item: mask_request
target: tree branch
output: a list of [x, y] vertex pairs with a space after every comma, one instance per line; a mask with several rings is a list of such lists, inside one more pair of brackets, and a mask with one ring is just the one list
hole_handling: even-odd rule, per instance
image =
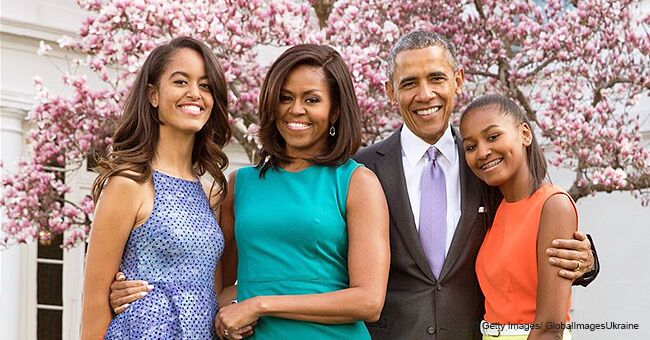
[[485, 14], [483, 10], [483, 5], [481, 0], [474, 0], [474, 3], [480, 18], [481, 17], [484, 21], [486, 18]]
[[496, 74], [484, 71], [472, 70], [471, 69], [466, 71], [466, 74], [472, 75], [476, 75], [491, 78], [498, 79], [498, 75]]
[[614, 78], [607, 82], [604, 86], [595, 88], [594, 91], [594, 98], [592, 102], [592, 106], [595, 106], [603, 99], [602, 94], [602, 90], [610, 88], [617, 84], [626, 83], [631, 83], [631, 80], [624, 78]]
[[539, 123], [537, 119], [535, 110], [532, 107], [528, 99], [518, 86], [513, 83], [509, 81], [509, 65], [504, 58], [498, 58], [499, 67], [498, 65], [499, 71], [498, 79], [504, 86], [508, 88], [510, 95], [517, 99], [517, 100], [522, 106], [529, 120], [533, 121], [537, 124]]
[[250, 140], [247, 137], [249, 131], [244, 131], [234, 124], [232, 127], [232, 132], [233, 136], [237, 141], [244, 149], [250, 162], [252, 163], [256, 161], [255, 157], [257, 156], [258, 151], [258, 147], [254, 139]]
[[577, 201], [581, 198], [589, 195], [594, 192], [605, 192], [610, 193], [614, 191], [631, 191], [645, 189], [650, 188], [650, 175], [644, 174], [639, 177], [631, 179], [628, 179], [628, 185], [622, 188], [613, 188], [613, 187], [600, 184], [597, 185], [593, 184], [588, 185], [579, 187], [577, 184], [578, 180], [576, 180], [568, 191], [568, 192], [575, 201]]
[[509, 89], [510, 89], [510, 83], [508, 80], [508, 73], [509, 65], [504, 58], [500, 57], [498, 59], [498, 77], [499, 81]]
[[539, 65], [532, 71], [528, 74], [531, 75], [535, 75], [547, 66], [552, 62], [556, 60], [556, 58], [555, 57], [551, 57], [543, 62]]
[[514, 86], [515, 92], [515, 96], [517, 100], [522, 106], [529, 120], [535, 122], [539, 127], [539, 122], [537, 119], [535, 110], [532, 107], [530, 103], [524, 93], [520, 90], [518, 86]]
[[[67, 204], [71, 205], [77, 209], [83, 211], [78, 205], [73, 202], [66, 199], [60, 196], [56, 196], [55, 198], [54, 196], [54, 201], [55, 201], [59, 202], [63, 204]], [[89, 215], [84, 212], [84, 215]]]
[[318, 0], [316, 1], [312, 1], [313, 7], [316, 13], [317, 17], [319, 21], [319, 27], [322, 29], [326, 28], [329, 15], [333, 6], [333, 3], [337, 0]]

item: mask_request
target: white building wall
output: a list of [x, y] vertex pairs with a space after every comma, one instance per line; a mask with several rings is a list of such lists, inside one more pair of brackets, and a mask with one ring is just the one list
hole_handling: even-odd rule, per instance
[[[2, 1], [0, 20], [0, 116], [2, 124], [0, 128], [2, 144], [0, 158], [10, 171], [15, 169], [15, 161], [26, 154], [25, 133], [29, 128], [25, 120], [26, 113], [33, 106], [34, 94], [32, 79], [35, 75], [41, 75], [46, 82], [56, 87], [61, 87], [61, 74], [54, 65], [65, 68], [67, 63], [56, 52], [54, 58], [47, 59], [36, 54], [40, 39], [52, 42], [62, 35], [75, 30], [84, 14], [72, 1], [28, 1]], [[33, 244], [13, 247], [0, 253], [0, 327], [2, 339], [36, 339], [36, 260], [37, 246]]]
[[[599, 255], [601, 270], [597, 279], [586, 288], [580, 287], [573, 287], [571, 319], [577, 323], [600, 324], [610, 322], [639, 324], [639, 330], [574, 330], [574, 339], [608, 340], [613, 339], [650, 339], [650, 295], [646, 292], [650, 284], [650, 256], [647, 243], [650, 233], [650, 207], [641, 207], [641, 201], [634, 198], [631, 194], [622, 192], [601, 193], [578, 200], [577, 205], [579, 213], [579, 229], [592, 235]], [[574, 176], [570, 171], [553, 169], [551, 173], [553, 182], [567, 189]], [[650, 142], [650, 138], [646, 138], [646, 143]]]
[[[26, 329], [25, 318], [26, 310], [21, 308], [25, 303], [27, 296], [26, 291], [22, 288], [25, 281], [24, 260], [28, 247], [14, 247], [0, 252], [0, 331], [9, 339], [25, 338], [21, 330]], [[18, 159], [21, 153], [24, 111], [17, 109], [11, 109], [0, 107], [0, 156], [5, 165], [12, 161]]]
[[[603, 193], [579, 200], [580, 228], [593, 235], [601, 260], [602, 269], [599, 278], [587, 288], [574, 288], [572, 320], [581, 323], [626, 322], [640, 324], [640, 330], [574, 331], [575, 339], [650, 339], [650, 295], [645, 292], [650, 283], [650, 254], [646, 249], [645, 243], [649, 236], [650, 208], [641, 206], [629, 193]], [[9, 170], [18, 157], [25, 154], [24, 133], [27, 127], [23, 117], [33, 104], [34, 92], [31, 79], [36, 75], [41, 76], [53, 93], [70, 93], [61, 85], [60, 72], [55, 68], [67, 69], [65, 55], [55, 50], [51, 58], [36, 55], [39, 40], [45, 40], [56, 46], [55, 40], [64, 35], [74, 35], [85, 15], [72, 0], [28, 0], [14, 1], [2, 0], [0, 16], [0, 158]], [[36, 246], [13, 247], [0, 253], [0, 338], [7, 340], [24, 339], [31, 340], [36, 338]], [[64, 253], [64, 302], [63, 339], [77, 339], [80, 314], [80, 298], [83, 267], [83, 247]], [[72, 194], [75, 199], [87, 194], [93, 174], [81, 173], [68, 180], [76, 189]], [[239, 145], [230, 145], [226, 149], [231, 165], [227, 172], [249, 163], [245, 154]], [[555, 182], [567, 188], [574, 175], [567, 171], [551, 170]], [[637, 107], [647, 116], [648, 103]], [[643, 8], [649, 8], [650, 1], [643, 0]], [[646, 135], [645, 140], [650, 144], [650, 137]]]
[[647, 292], [650, 282], [650, 257], [647, 246], [647, 241], [650, 234], [647, 227], [650, 223], [650, 208], [641, 208], [638, 201], [623, 193], [614, 193], [610, 195], [602, 194], [578, 203], [581, 219], [581, 226], [595, 237], [602, 267], [599, 277], [588, 289], [574, 289], [574, 310], [573, 319], [579, 322], [601, 323], [610, 321], [620, 323], [638, 323], [640, 327], [638, 331], [624, 330], [590, 331], [575, 331], [583, 339], [650, 339], [650, 296]]

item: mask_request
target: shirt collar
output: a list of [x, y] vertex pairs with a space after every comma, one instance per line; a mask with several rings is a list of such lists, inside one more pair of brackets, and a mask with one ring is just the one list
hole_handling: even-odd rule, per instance
[[[431, 145], [413, 133], [406, 124], [404, 124], [400, 134], [401, 143], [402, 147], [402, 151], [409, 163], [414, 166], [424, 157], [426, 152]], [[445, 131], [439, 140], [434, 145], [439, 151], [441, 155], [451, 163], [453, 163], [456, 159], [456, 147], [454, 137], [453, 137], [450, 124], [448, 125]]]

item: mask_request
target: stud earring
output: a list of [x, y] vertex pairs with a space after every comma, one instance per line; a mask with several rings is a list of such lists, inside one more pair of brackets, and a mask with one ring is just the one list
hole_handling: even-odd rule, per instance
[[335, 136], [336, 132], [334, 125], [332, 125], [329, 130], [330, 137], [331, 136]]

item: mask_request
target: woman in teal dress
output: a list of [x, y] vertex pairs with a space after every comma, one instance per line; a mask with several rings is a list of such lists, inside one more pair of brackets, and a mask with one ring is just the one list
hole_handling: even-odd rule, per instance
[[262, 148], [257, 165], [241, 169], [230, 176], [230, 189], [222, 208], [221, 223], [226, 235], [234, 235], [234, 239], [228, 239], [223, 266], [224, 284], [233, 283], [237, 277], [237, 302], [223, 307], [216, 318], [217, 333], [226, 338], [241, 338], [246, 325], [255, 325], [252, 339], [371, 339], [363, 321], [373, 321], [378, 318], [384, 302], [389, 266], [388, 213], [386, 201], [378, 179], [372, 172], [349, 158], [359, 147], [361, 136], [359, 111], [350, 74], [340, 55], [330, 47], [306, 44], [289, 48], [270, 68], [261, 90], [260, 107], [260, 137]]

